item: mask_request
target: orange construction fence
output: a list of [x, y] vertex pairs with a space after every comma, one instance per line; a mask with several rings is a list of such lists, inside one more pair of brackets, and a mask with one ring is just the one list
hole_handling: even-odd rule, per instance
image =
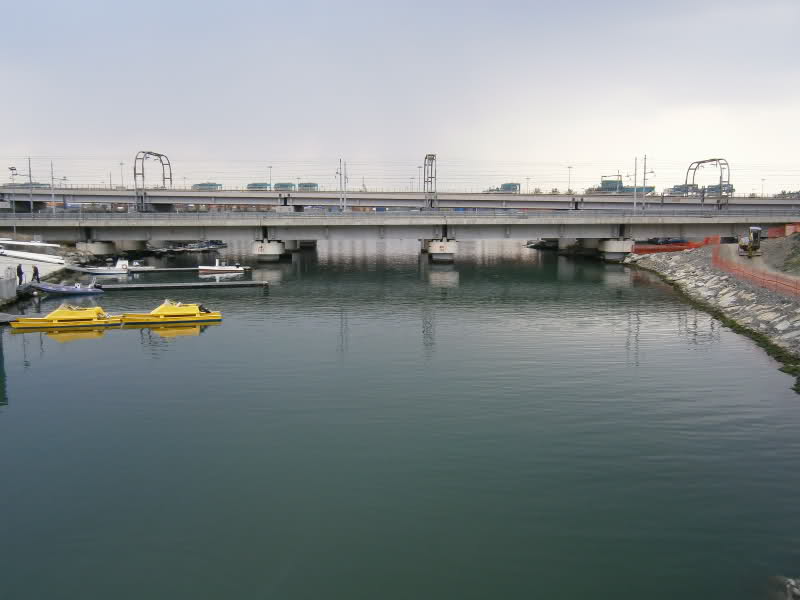
[[760, 269], [721, 256], [721, 249], [719, 245], [712, 250], [712, 265], [729, 273], [736, 277], [773, 291], [792, 296], [800, 296], [800, 278]]

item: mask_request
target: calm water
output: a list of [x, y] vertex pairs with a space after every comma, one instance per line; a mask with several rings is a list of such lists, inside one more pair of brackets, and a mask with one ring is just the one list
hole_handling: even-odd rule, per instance
[[[96, 339], [58, 339], [44, 334], [2, 335], [5, 399], [0, 410], [0, 599], [334, 598], [530, 598], [701, 599], [761, 598], [769, 575], [800, 573], [800, 434], [800, 405], [789, 378], [757, 346], [684, 303], [667, 287], [645, 273], [526, 250], [517, 244], [462, 246], [457, 266], [431, 266], [418, 261], [414, 245], [352, 244], [325, 247], [255, 271], [253, 277], [273, 282], [269, 290], [175, 290], [173, 299], [203, 302], [224, 312], [224, 324], [177, 337], [149, 330], [111, 331]], [[163, 299], [163, 292], [108, 293], [101, 304], [110, 311], [151, 309]]]

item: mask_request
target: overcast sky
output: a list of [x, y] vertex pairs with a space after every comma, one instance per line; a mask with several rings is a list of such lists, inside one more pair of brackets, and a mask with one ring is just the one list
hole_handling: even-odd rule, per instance
[[595, 184], [603, 174], [632, 172], [634, 156], [646, 154], [659, 188], [678, 182], [690, 161], [720, 155], [732, 164], [732, 181], [740, 192], [759, 191], [763, 177], [767, 191], [800, 188], [800, 0], [723, 1], [552, 1], [306, 2], [89, 1], [12, 3], [0, 0], [4, 24], [0, 38], [0, 159], [23, 168], [21, 157], [34, 156], [36, 174], [53, 158], [59, 170], [76, 182], [119, 177], [119, 161], [131, 163], [137, 149], [151, 149], [168, 154], [175, 166], [176, 182], [212, 179], [230, 184], [264, 179], [265, 165], [273, 164], [275, 180], [300, 177], [332, 185], [336, 159], [347, 158], [352, 176], [379, 187], [411, 185], [425, 152], [438, 153], [441, 187], [467, 189], [530, 177], [531, 185], [567, 187], [567, 165], [573, 165], [573, 188]]

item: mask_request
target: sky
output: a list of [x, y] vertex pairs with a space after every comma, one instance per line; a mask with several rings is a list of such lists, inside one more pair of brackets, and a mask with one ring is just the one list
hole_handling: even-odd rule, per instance
[[[524, 189], [597, 185], [601, 175], [633, 173], [635, 157], [647, 156], [650, 181], [660, 189], [681, 182], [691, 161], [722, 156], [731, 163], [731, 180], [740, 194], [800, 190], [800, 43], [800, 0], [723, 1], [496, 1], [311, 2], [84, 1], [0, 1], [5, 23], [0, 40], [0, 159], [24, 172], [30, 155], [35, 179], [48, 181], [51, 159], [57, 176], [79, 185], [131, 179], [132, 160], [139, 149], [167, 153], [173, 165], [176, 185], [215, 180], [229, 187], [266, 179], [271, 164], [273, 181], [316, 181], [332, 189], [339, 157], [347, 160], [352, 186], [373, 189], [414, 189], [425, 153], [437, 153], [440, 190], [478, 190], [507, 181], [521, 182]], [[719, 176], [711, 168], [698, 176], [703, 184]]]

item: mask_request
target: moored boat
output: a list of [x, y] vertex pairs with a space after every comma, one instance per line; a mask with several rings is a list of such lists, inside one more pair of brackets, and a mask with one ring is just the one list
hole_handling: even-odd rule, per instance
[[128, 266], [127, 273], [139, 273], [144, 272], [155, 271], [157, 267], [146, 265], [139, 261], [133, 260]]
[[198, 267], [200, 272], [213, 273], [242, 273], [250, 267], [245, 267], [237, 263], [233, 265], [229, 265], [225, 262], [217, 258], [214, 265], [202, 265]]
[[121, 321], [120, 316], [109, 315], [100, 307], [77, 307], [64, 304], [44, 317], [21, 317], [10, 323], [11, 327], [15, 329], [58, 329], [84, 327], [104, 327], [120, 325]]
[[172, 323], [176, 324], [183, 323], [202, 323], [217, 322], [222, 320], [221, 312], [208, 310], [201, 304], [187, 304], [166, 300], [159, 307], [148, 313], [123, 313], [120, 317], [123, 325], [156, 325]]
[[69, 266], [70, 269], [88, 274], [99, 275], [126, 275], [129, 271], [129, 265], [128, 260], [122, 259], [117, 259], [115, 266], [95, 266], [83, 267]]
[[45, 282], [32, 283], [31, 287], [41, 292], [56, 295], [96, 295], [104, 293], [103, 290], [95, 286], [95, 281], [93, 277], [91, 284], [85, 285], [77, 283], [71, 285], [54, 284]]

